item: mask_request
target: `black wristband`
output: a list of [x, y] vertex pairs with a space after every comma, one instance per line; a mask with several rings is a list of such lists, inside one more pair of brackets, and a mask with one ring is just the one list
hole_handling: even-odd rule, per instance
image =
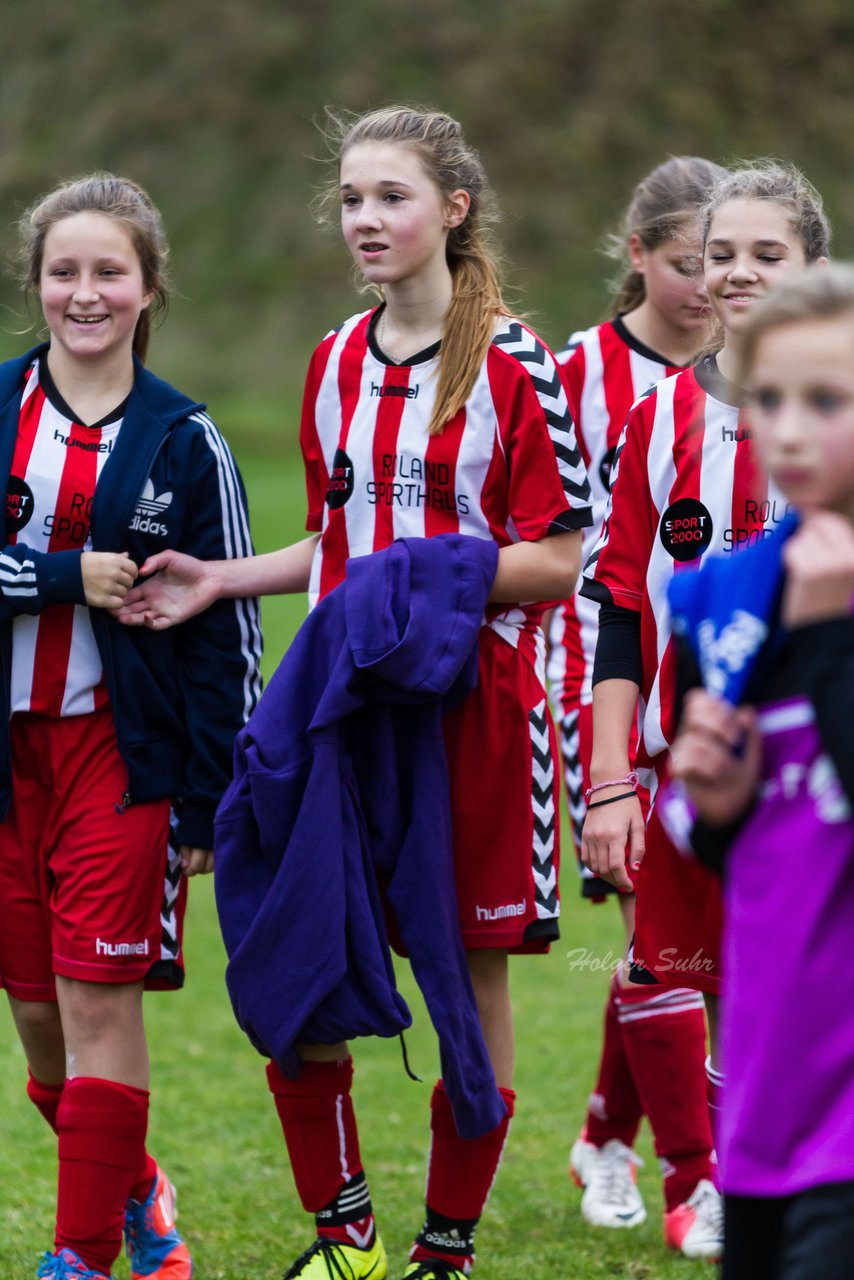
[[602, 800], [590, 803], [587, 806], [588, 811], [596, 807], [600, 807], [614, 803], [623, 799], [637, 796], [637, 791], [632, 791], [619, 794], [619, 795]]

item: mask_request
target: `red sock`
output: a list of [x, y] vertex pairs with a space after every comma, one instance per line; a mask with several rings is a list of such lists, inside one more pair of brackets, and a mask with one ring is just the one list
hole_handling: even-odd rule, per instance
[[375, 1230], [371, 1202], [360, 1154], [357, 1129], [351, 1096], [353, 1073], [352, 1058], [335, 1062], [305, 1061], [297, 1079], [286, 1078], [273, 1061], [267, 1065], [268, 1084], [273, 1095], [285, 1138], [297, 1190], [304, 1208], [315, 1215], [318, 1235], [366, 1249], [373, 1243]]
[[[57, 1114], [65, 1083], [58, 1085], [48, 1085], [36, 1079], [28, 1068], [27, 1094], [54, 1132], [58, 1133]], [[141, 1202], [145, 1200], [150, 1192], [157, 1172], [156, 1161], [145, 1151], [143, 1161], [131, 1190], [131, 1197]]]
[[707, 1103], [704, 1067], [706, 1034], [702, 995], [695, 990], [632, 986], [619, 990], [617, 1008], [626, 1052], [638, 1093], [653, 1132], [655, 1149], [663, 1167], [666, 1208], [671, 1210], [689, 1198], [701, 1178], [712, 1178], [712, 1140]]
[[611, 983], [605, 1014], [603, 1041], [597, 1082], [589, 1100], [583, 1137], [600, 1148], [610, 1139], [618, 1139], [629, 1147], [633, 1146], [643, 1111], [623, 1042], [623, 1035], [617, 1012], [617, 997], [619, 993], [619, 981], [616, 974]]
[[109, 1081], [83, 1077], [66, 1081], [57, 1115], [59, 1138], [59, 1170], [56, 1248], [71, 1247], [89, 1268], [108, 1275], [121, 1247], [125, 1204], [144, 1156], [149, 1096], [148, 1091]]
[[64, 1081], [58, 1085], [49, 1085], [37, 1080], [28, 1067], [28, 1079], [26, 1089], [28, 1096], [54, 1132], [58, 1133], [57, 1114], [65, 1085]]
[[431, 1140], [426, 1193], [427, 1211], [426, 1220], [410, 1252], [412, 1262], [437, 1257], [469, 1274], [474, 1258], [474, 1231], [485, 1205], [499, 1166], [515, 1104], [515, 1092], [510, 1089], [500, 1089], [507, 1109], [504, 1119], [491, 1131], [477, 1139], [462, 1139], [458, 1135], [450, 1102], [440, 1079], [434, 1089], [431, 1101]]
[[146, 1200], [152, 1189], [157, 1173], [157, 1164], [153, 1157], [144, 1150], [142, 1162], [135, 1175], [133, 1184], [130, 1190], [129, 1197], [140, 1203]]

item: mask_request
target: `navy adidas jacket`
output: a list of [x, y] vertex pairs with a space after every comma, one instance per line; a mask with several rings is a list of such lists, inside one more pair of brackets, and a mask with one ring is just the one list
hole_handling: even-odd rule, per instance
[[226, 979], [237, 1019], [256, 1047], [293, 1076], [300, 1070], [297, 1043], [333, 1043], [366, 1034], [393, 1036], [410, 1024], [409, 1010], [395, 986], [377, 880], [381, 879], [439, 1038], [443, 1079], [461, 1136], [473, 1138], [495, 1127], [506, 1113], [484, 1045], [460, 933], [452, 859], [449, 789], [442, 729], [442, 713], [474, 686], [477, 677], [478, 637], [497, 562], [495, 543], [457, 534], [403, 540], [379, 552], [349, 560], [346, 580], [318, 603], [298, 633], [236, 745], [234, 778], [216, 815], [215, 876], [217, 903], [229, 961]]
[[[257, 602], [249, 600], [221, 601], [195, 619], [163, 633], [122, 626], [103, 610], [91, 609], [92, 625], [103, 665], [120, 751], [128, 769], [128, 803], [171, 797], [178, 817], [178, 843], [211, 849], [214, 811], [230, 777], [234, 736], [254, 706], [260, 691], [258, 664], [261, 646]], [[155, 552], [172, 547], [207, 560], [252, 554], [244, 489], [231, 453], [203, 408], [136, 363], [134, 384], [113, 450], [102, 468], [91, 510], [92, 549], [96, 551], [128, 552], [138, 565]], [[14, 545], [6, 545], [6, 503], [0, 515], [0, 662], [0, 818], [4, 817], [10, 800], [9, 696], [13, 619], [19, 613], [38, 614], [50, 603], [85, 604], [79, 551], [37, 552], [28, 546], [24, 527]], [[21, 394], [27, 369], [48, 347], [42, 346], [0, 366], [0, 477], [7, 493], [18, 427]]]

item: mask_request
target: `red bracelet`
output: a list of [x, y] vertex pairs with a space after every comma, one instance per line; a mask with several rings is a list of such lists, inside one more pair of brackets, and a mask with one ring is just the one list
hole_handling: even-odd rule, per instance
[[586, 803], [593, 794], [600, 790], [614, 786], [631, 786], [636, 792], [639, 781], [638, 775], [636, 771], [630, 771], [625, 777], [596, 784], [587, 789], [584, 796]]

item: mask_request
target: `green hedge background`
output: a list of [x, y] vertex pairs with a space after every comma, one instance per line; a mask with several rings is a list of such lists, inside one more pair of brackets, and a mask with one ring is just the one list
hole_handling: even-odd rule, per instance
[[[293, 440], [292, 414], [308, 354], [323, 332], [354, 309], [346, 255], [334, 236], [315, 227], [308, 209], [324, 145], [316, 127], [326, 105], [359, 109], [401, 99], [436, 105], [457, 115], [483, 156], [505, 213], [502, 235], [518, 296], [548, 340], [558, 345], [571, 328], [600, 319], [606, 304], [605, 281], [614, 268], [596, 248], [617, 221], [634, 182], [668, 154], [697, 153], [721, 161], [770, 153], [792, 157], [822, 190], [837, 230], [836, 254], [854, 254], [854, 6], [844, 0], [340, 0], [4, 0], [0, 33], [0, 253], [14, 250], [16, 220], [28, 203], [58, 179], [99, 167], [125, 172], [149, 188], [166, 217], [178, 297], [151, 354], [156, 369], [208, 401], [238, 446], [278, 449]], [[17, 284], [7, 277], [0, 289], [0, 355], [21, 349], [26, 314]]]

